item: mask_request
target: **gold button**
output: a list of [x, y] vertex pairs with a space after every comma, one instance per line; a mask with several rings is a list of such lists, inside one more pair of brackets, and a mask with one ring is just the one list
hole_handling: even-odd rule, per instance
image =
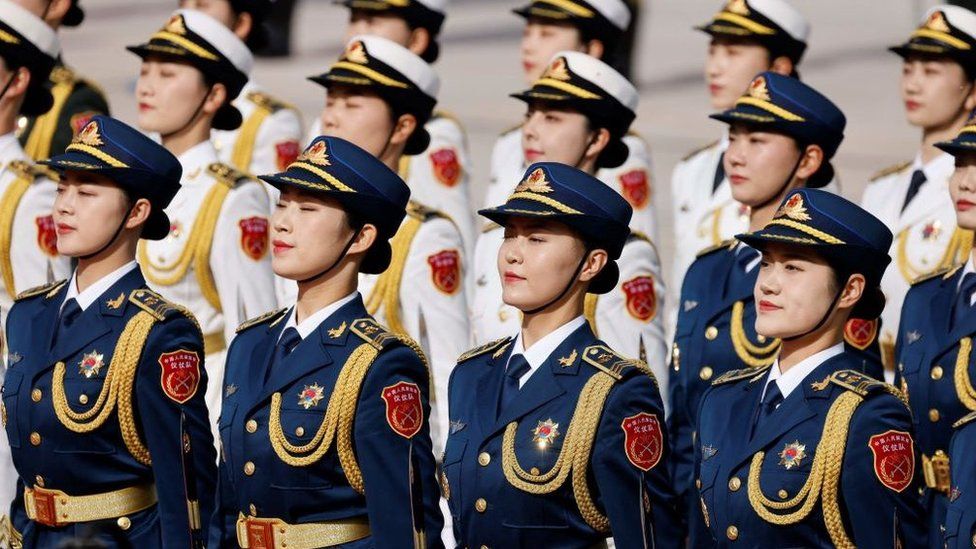
[[766, 343], [767, 339], [766, 336], [759, 334], [757, 334], [757, 341], [762, 344]]
[[42, 397], [42, 391], [38, 388], [36, 388], [32, 390], [31, 395], [32, 400], [36, 403], [41, 401]]
[[739, 490], [741, 486], [741, 480], [737, 477], [732, 477], [729, 481], [728, 485], [730, 490], [734, 492]]
[[257, 516], [257, 510], [256, 506], [253, 503], [249, 505], [249, 512], [251, 516]]
[[490, 548], [486, 545], [481, 545], [480, 549], [488, 549]]
[[30, 440], [31, 444], [35, 446], [39, 446], [41, 443], [41, 436], [40, 434], [36, 432], [32, 432], [30, 435]]
[[35, 484], [39, 487], [44, 487], [44, 480], [42, 476], [38, 474], [35, 478]]
[[131, 520], [127, 517], [121, 517], [117, 519], [117, 523], [118, 527], [124, 531], [129, 529], [131, 526]]
[[79, 397], [79, 402], [84, 405], [88, 403], [89, 401], [89, 397], [85, 394], [81, 394]]
[[939, 410], [933, 408], [929, 410], [929, 418], [931, 422], [938, 422], [940, 418], [940, 414]]
[[299, 437], [304, 436], [305, 432], [304, 428], [302, 426], [298, 426], [295, 430], [295, 435]]
[[942, 366], [937, 365], [932, 368], [930, 375], [932, 380], [940, 380], [943, 376], [944, 372]]
[[247, 420], [245, 427], [247, 432], [250, 433], [255, 433], [257, 429], [258, 426], [256, 420], [252, 419], [248, 421]]
[[244, 471], [245, 475], [250, 476], [254, 474], [255, 470], [255, 463], [249, 461], [245, 463], [244, 467]]
[[540, 470], [536, 467], [532, 467], [530, 471], [531, 476], [532, 475], [536, 475], [536, 476], [540, 474]]
[[486, 500], [482, 498], [478, 498], [475, 505], [476, 509], [479, 513], [483, 513], [485, 512], [487, 508], [487, 504]]
[[727, 538], [732, 541], [735, 541], [738, 537], [738, 530], [736, 526], [730, 525], [726, 531]]
[[478, 462], [482, 467], [486, 466], [490, 464], [491, 458], [490, 454], [486, 452], [481, 452], [478, 457]]
[[714, 326], [710, 326], [705, 330], [705, 335], [706, 339], [711, 341], [716, 339], [718, 335], [718, 329]]
[[918, 489], [918, 492], [919, 496], [924, 496], [925, 491], [925, 487], [924, 486], [920, 486]]
[[701, 489], [701, 484], [702, 486], [701, 479], [699, 478], [695, 480], [696, 488]]
[[786, 500], [788, 497], [788, 492], [784, 489], [780, 489], [778, 493], [778, 495], [781, 499]]
[[702, 381], [707, 381], [711, 379], [713, 375], [713, 369], [708, 366], [704, 366], [700, 369], [699, 376]]

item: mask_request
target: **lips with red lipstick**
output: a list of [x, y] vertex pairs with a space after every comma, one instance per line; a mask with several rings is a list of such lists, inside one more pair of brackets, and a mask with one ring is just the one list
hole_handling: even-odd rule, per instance
[[722, 91], [724, 87], [718, 84], [709, 84], [708, 88], [711, 95], [718, 95]]
[[970, 201], [965, 199], [961, 199], [956, 202], [956, 210], [960, 212], [964, 212], [968, 211], [974, 207], [976, 203]]
[[524, 158], [530, 164], [538, 161], [543, 157], [543, 152], [536, 149], [523, 149]]
[[518, 282], [524, 281], [526, 279], [513, 271], [505, 271], [503, 278], [504, 284], [512, 284]]
[[56, 223], [56, 231], [58, 235], [64, 235], [74, 231], [75, 229], [74, 227], [67, 224], [61, 223]]
[[731, 184], [735, 185], [739, 185], [744, 183], [748, 181], [748, 178], [742, 175], [736, 174], [728, 174], [728, 178]]
[[286, 252], [295, 247], [283, 241], [278, 240], [274, 240], [272, 243], [274, 255], [278, 255]]
[[139, 102], [138, 107], [139, 111], [142, 112], [146, 112], [154, 109], [155, 108], [151, 105], [143, 102]]
[[911, 111], [913, 111], [921, 107], [921, 103], [911, 100], [906, 100], [904, 103], [906, 110]]
[[522, 63], [524, 72], [528, 73], [533, 71], [536, 65], [533, 63], [529, 61], [523, 61]]
[[767, 313], [777, 311], [782, 308], [767, 300], [760, 300], [758, 306], [759, 312], [763, 313]]

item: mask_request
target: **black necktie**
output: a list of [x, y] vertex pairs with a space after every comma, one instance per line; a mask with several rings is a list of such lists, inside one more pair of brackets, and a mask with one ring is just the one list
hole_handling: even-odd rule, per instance
[[266, 377], [266, 382], [272, 378], [276, 370], [280, 369], [283, 361], [301, 341], [301, 336], [295, 327], [290, 327], [285, 329], [276, 345], [271, 364]]
[[735, 263], [732, 271], [727, 279], [726, 296], [732, 290], [741, 286], [749, 276], [747, 269], [751, 263], [759, 257], [759, 252], [752, 248], [744, 245], [738, 248], [735, 253]]
[[907, 191], [904, 203], [901, 211], [903, 212], [918, 193], [920, 188], [926, 181], [925, 173], [921, 169], [913, 171], [909, 187]]
[[530, 365], [522, 354], [513, 354], [510, 359], [506, 370], [501, 393], [497, 415], [511, 403], [519, 392], [519, 380], [524, 374], [530, 370]]
[[951, 329], [959, 325], [972, 309], [971, 303], [971, 299], [976, 288], [976, 273], [967, 273], [963, 278], [953, 306], [952, 323]]
[[779, 388], [777, 383], [773, 381], [766, 386], [766, 391], [759, 408], [753, 430], [753, 435], [759, 432], [761, 426], [776, 409], [779, 404], [784, 400], [782, 393]]
[[724, 152], [719, 156], [718, 162], [714, 176], [713, 182], [712, 195], [716, 192], [721, 183], [725, 178], [725, 173], [723, 161], [725, 152]]
[[82, 312], [82, 310], [76, 299], [72, 298], [65, 302], [60, 315], [57, 330], [53, 336], [52, 346], [56, 343], [61, 335], [71, 328]]

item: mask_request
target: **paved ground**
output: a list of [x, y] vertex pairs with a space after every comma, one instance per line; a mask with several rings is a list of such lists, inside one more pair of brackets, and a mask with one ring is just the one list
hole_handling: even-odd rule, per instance
[[[836, 101], [848, 116], [847, 138], [835, 161], [846, 195], [858, 199], [869, 175], [881, 167], [913, 157], [919, 134], [905, 123], [897, 91], [900, 62], [884, 48], [903, 39], [913, 29], [927, 2], [920, 0], [872, 0], [864, 3], [845, 0], [794, 1], [813, 23], [811, 44], [801, 71], [804, 79]], [[691, 27], [708, 19], [721, 3], [715, 0], [645, 0], [637, 75], [643, 98], [635, 128], [650, 141], [654, 158], [655, 201], [659, 209], [660, 247], [667, 263], [672, 248], [668, 188], [671, 169], [686, 152], [716, 138], [722, 126], [706, 117], [709, 109], [701, 68], [707, 38]], [[498, 133], [521, 119], [521, 104], [506, 95], [523, 87], [517, 50], [522, 21], [509, 12], [520, 0], [452, 0], [438, 68], [443, 80], [441, 106], [459, 116], [468, 130], [475, 167], [475, 197], [480, 204], [492, 142]], [[109, 95], [114, 113], [125, 120], [134, 120], [133, 88], [139, 60], [122, 46], [143, 41], [164, 22], [177, 0], [84, 0], [88, 16], [82, 27], [63, 34], [67, 61], [102, 84]], [[326, 0], [302, 0], [296, 14], [294, 55], [286, 60], [258, 60], [255, 79], [281, 97], [298, 105], [308, 120], [317, 116], [324, 98], [321, 88], [304, 78], [324, 70], [341, 49], [346, 10]]]

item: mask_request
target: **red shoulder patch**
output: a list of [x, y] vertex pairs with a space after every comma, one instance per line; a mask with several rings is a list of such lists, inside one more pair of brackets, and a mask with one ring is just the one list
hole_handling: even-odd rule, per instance
[[178, 403], [183, 404], [190, 400], [197, 392], [201, 378], [199, 355], [194, 351], [181, 349], [176, 351], [162, 354], [158, 360], [162, 368], [161, 379], [161, 385], [164, 392], [168, 397]]
[[445, 148], [430, 152], [429, 157], [432, 164], [433, 172], [438, 181], [444, 185], [450, 187], [454, 187], [459, 181], [461, 177], [462, 171], [457, 153], [453, 148]]
[[868, 348], [874, 341], [878, 332], [878, 319], [868, 320], [853, 318], [846, 323], [844, 331], [845, 341], [849, 344], [862, 351]]
[[52, 214], [45, 216], [40, 216], [35, 219], [35, 223], [37, 228], [37, 243], [40, 249], [47, 255], [53, 257], [58, 256], [57, 243], [57, 234]]
[[621, 426], [625, 435], [624, 443], [626, 456], [633, 465], [643, 471], [648, 471], [657, 465], [663, 453], [663, 440], [662, 429], [657, 416], [643, 412], [626, 418], [622, 421]]
[[868, 444], [874, 456], [874, 472], [881, 483], [896, 492], [901, 492], [911, 484], [914, 474], [915, 459], [914, 450], [914, 442], [910, 433], [901, 431], [889, 430], [884, 433], [872, 436], [869, 440]]
[[643, 322], [647, 322], [654, 318], [656, 314], [656, 298], [653, 278], [649, 276], [638, 276], [622, 284], [621, 288], [625, 294], [626, 298], [626, 307], [629, 314], [634, 318]]
[[460, 287], [461, 273], [461, 264], [459, 252], [453, 249], [443, 250], [427, 257], [427, 261], [431, 269], [432, 282], [439, 291], [449, 295], [454, 295]]
[[419, 432], [423, 424], [423, 410], [421, 400], [421, 393], [418, 384], [402, 381], [384, 388], [381, 395], [386, 407], [386, 420], [393, 431], [405, 438], [411, 438]]
[[287, 140], [275, 144], [277, 166], [279, 171], [285, 171], [289, 165], [296, 161], [301, 152], [301, 147], [300, 143], [294, 140]]
[[619, 176], [623, 196], [631, 205], [635, 209], [641, 209], [648, 204], [650, 197], [650, 186], [646, 170], [642, 169], [636, 169], [627, 172]]
[[93, 117], [101, 113], [94, 111], [82, 111], [84, 112], [77, 113], [71, 116], [69, 121], [73, 137], [78, 135], [82, 129], [86, 127]]
[[264, 217], [257, 216], [239, 220], [239, 226], [241, 230], [241, 246], [243, 251], [252, 259], [256, 261], [262, 259], [268, 250], [269, 244], [269, 220]]

